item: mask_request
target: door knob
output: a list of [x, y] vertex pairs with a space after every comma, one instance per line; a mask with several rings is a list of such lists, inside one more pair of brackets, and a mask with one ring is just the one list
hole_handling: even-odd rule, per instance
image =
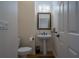
[[56, 33], [58, 32], [53, 32]]
[[60, 35], [59, 34], [56, 35], [59, 39]]

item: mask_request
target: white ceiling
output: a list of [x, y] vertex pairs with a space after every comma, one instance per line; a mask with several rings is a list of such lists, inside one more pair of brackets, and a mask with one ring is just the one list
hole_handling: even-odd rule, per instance
[[59, 4], [59, 1], [52, 1], [53, 6], [55, 6]]
[[36, 1], [37, 4], [45, 4], [43, 3], [48, 4], [50, 4], [54, 6], [58, 5], [59, 3], [59, 1]]

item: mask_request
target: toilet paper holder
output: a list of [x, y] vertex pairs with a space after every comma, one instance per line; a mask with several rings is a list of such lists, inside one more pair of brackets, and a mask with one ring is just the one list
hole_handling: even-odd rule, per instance
[[30, 37], [29, 40], [31, 41], [35, 39], [34, 37]]

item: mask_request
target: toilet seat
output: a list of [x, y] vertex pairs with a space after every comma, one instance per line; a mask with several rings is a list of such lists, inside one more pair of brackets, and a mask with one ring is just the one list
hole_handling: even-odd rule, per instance
[[18, 49], [18, 53], [19, 52], [31, 51], [33, 49], [30, 47], [22, 47]]
[[18, 54], [20, 55], [29, 54], [32, 50], [32, 48], [30, 47], [22, 47], [18, 49]]

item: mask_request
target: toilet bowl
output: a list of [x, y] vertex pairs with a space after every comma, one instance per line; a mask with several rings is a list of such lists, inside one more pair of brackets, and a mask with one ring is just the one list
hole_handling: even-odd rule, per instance
[[22, 57], [27, 57], [27, 54], [30, 54], [32, 52], [32, 48], [30, 47], [20, 47], [18, 50], [18, 55]]
[[[32, 52], [32, 47], [22, 47], [18, 48], [18, 55], [19, 56], [24, 58], [28, 56], [26, 55], [29, 54]], [[18, 39], [18, 47], [20, 46], [20, 40], [22, 39]]]

